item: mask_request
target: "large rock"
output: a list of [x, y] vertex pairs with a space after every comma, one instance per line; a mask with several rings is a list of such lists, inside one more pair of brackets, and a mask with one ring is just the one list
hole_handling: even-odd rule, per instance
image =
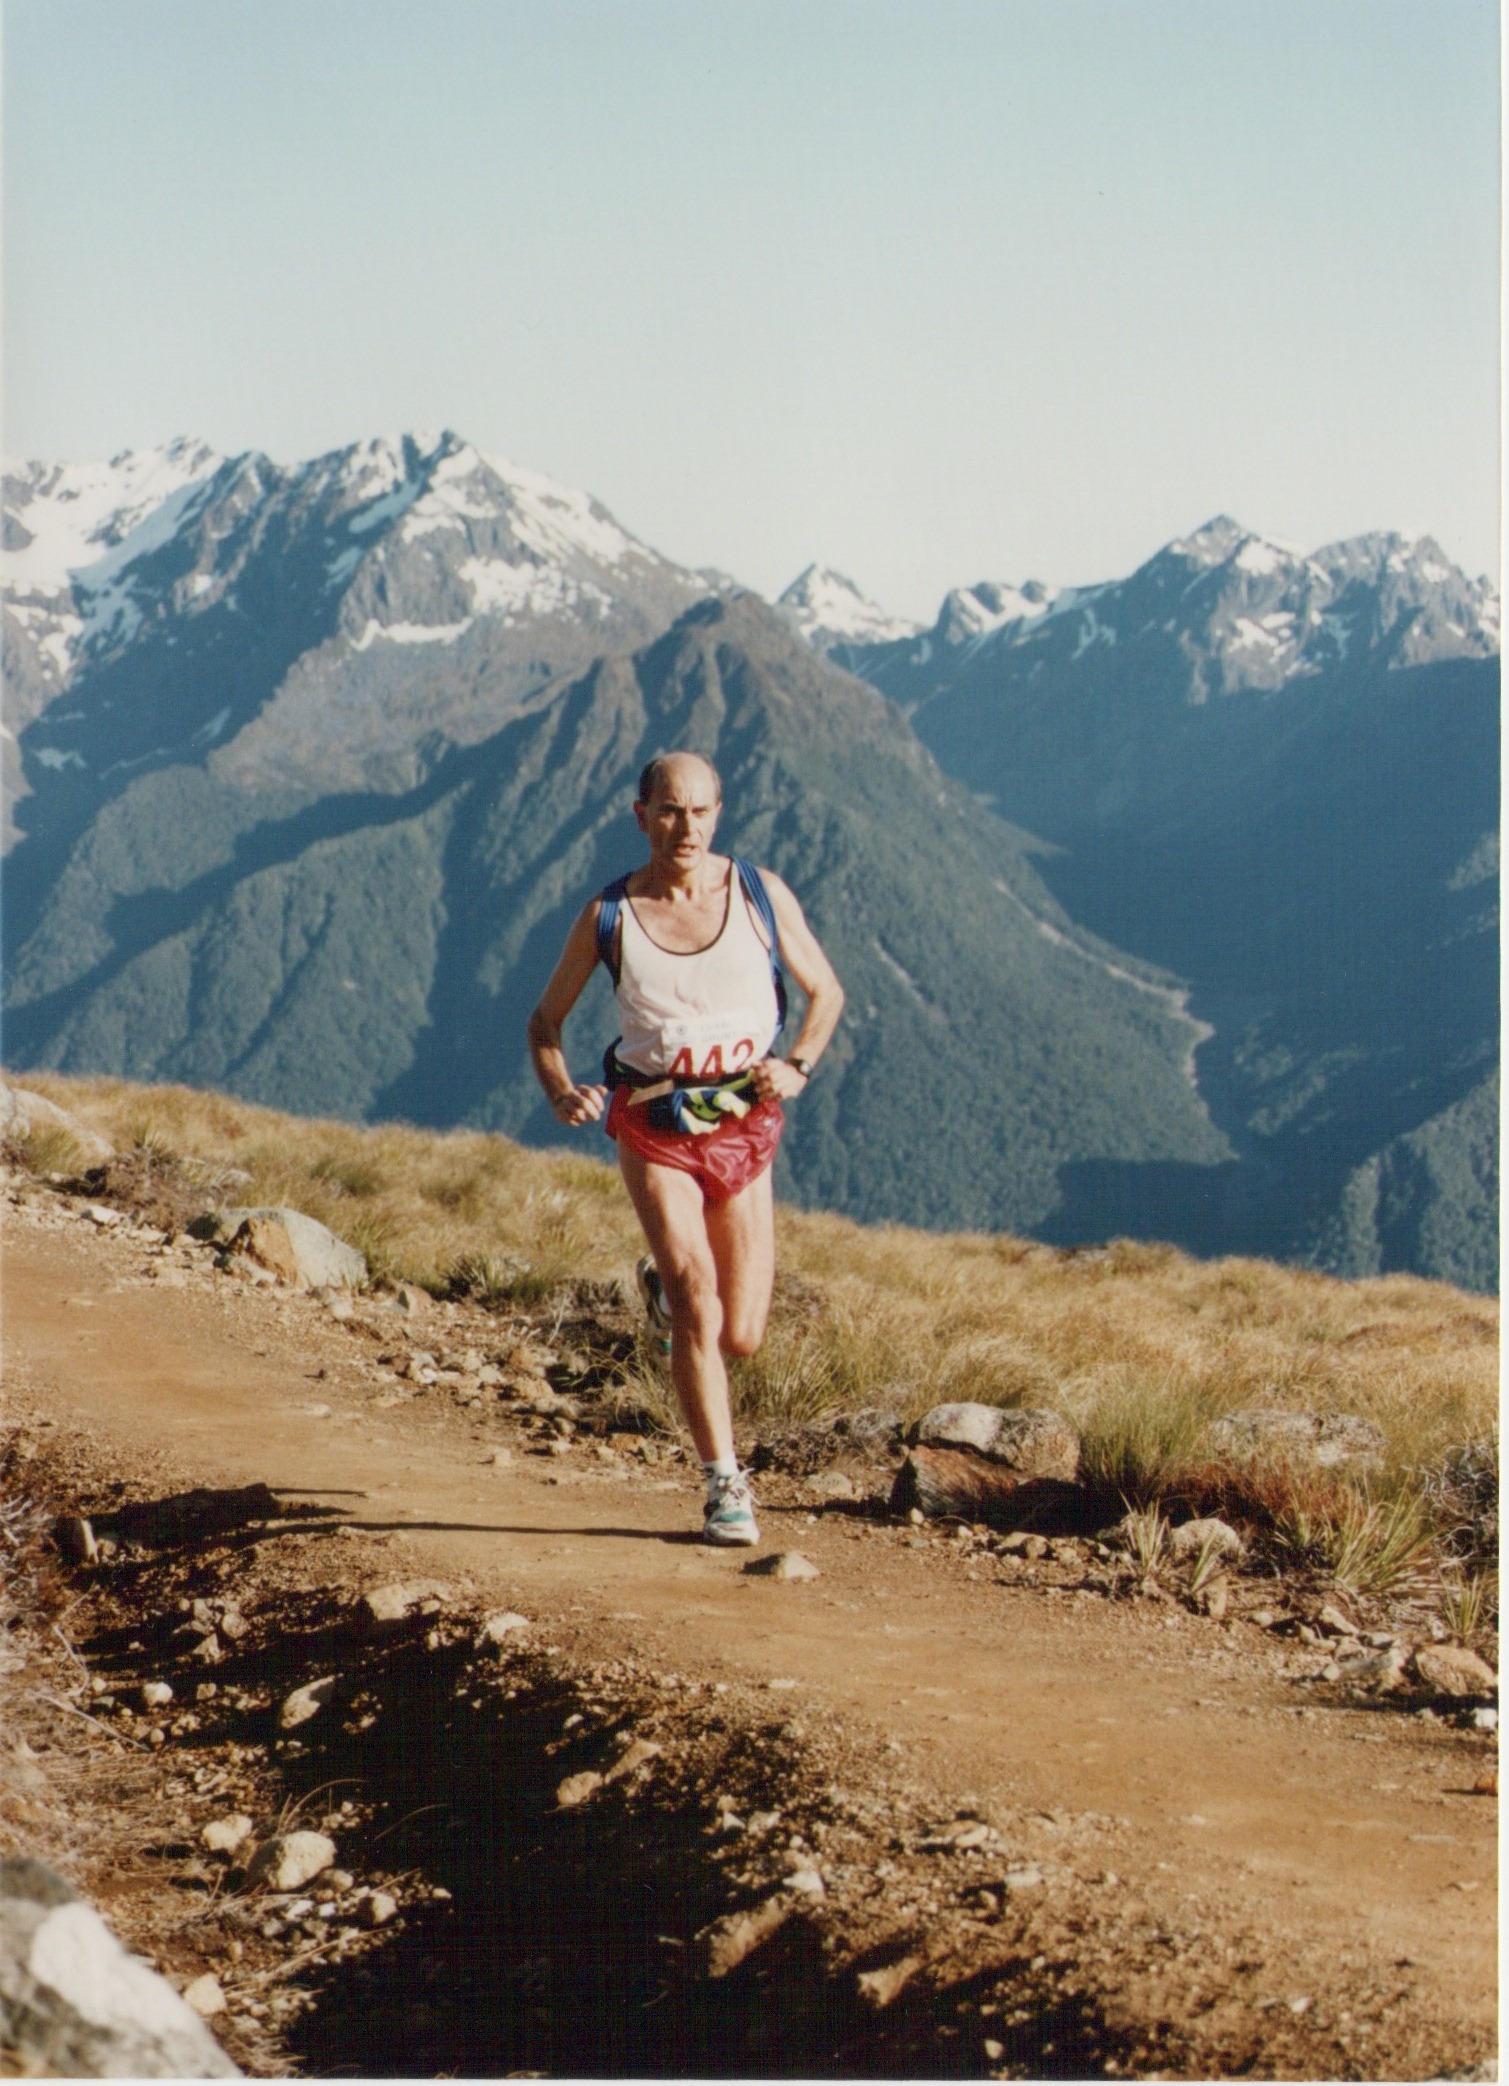
[[217, 1241], [241, 1252], [300, 1287], [361, 1287], [369, 1278], [365, 1257], [318, 1221], [291, 1207], [227, 1209], [213, 1219], [213, 1235]]
[[1083, 1521], [1086, 1497], [1078, 1484], [1058, 1477], [1023, 1477], [1009, 1467], [970, 1451], [918, 1445], [910, 1451], [893, 1484], [890, 1500], [891, 1512], [904, 1515], [919, 1511], [926, 1519], [951, 1518], [988, 1525], [1003, 1531], [1046, 1535], [1073, 1532]]
[[1414, 1654], [1414, 1667], [1419, 1678], [1438, 1693], [1451, 1696], [1471, 1696], [1493, 1694], [1497, 1689], [1497, 1676], [1490, 1666], [1469, 1648], [1453, 1645], [1420, 1646]]
[[918, 1423], [912, 1439], [920, 1446], [970, 1451], [1012, 1471], [1018, 1479], [1047, 1478], [1072, 1481], [1078, 1476], [1080, 1445], [1076, 1431], [1058, 1412], [1043, 1408], [1002, 1408], [971, 1401], [934, 1406]]
[[1238, 1461], [1288, 1462], [1323, 1469], [1344, 1468], [1365, 1469], [1381, 1467], [1386, 1449], [1386, 1438], [1377, 1426], [1360, 1416], [1339, 1412], [1322, 1413], [1265, 1409], [1241, 1409], [1228, 1413], [1209, 1426], [1205, 1445], [1214, 1455]]
[[113, 1148], [106, 1139], [87, 1127], [68, 1111], [34, 1091], [12, 1086], [0, 1079], [0, 1139], [23, 1143], [38, 1129], [48, 1127], [59, 1129], [75, 1141], [84, 1157], [92, 1164], [99, 1164], [115, 1156]]
[[197, 2015], [159, 1974], [125, 1951], [98, 1915], [55, 1873], [36, 1860], [22, 1857], [0, 1860], [0, 2049], [4, 2050], [3, 2070], [24, 2076], [99, 2077], [223, 2077], [242, 2076]]

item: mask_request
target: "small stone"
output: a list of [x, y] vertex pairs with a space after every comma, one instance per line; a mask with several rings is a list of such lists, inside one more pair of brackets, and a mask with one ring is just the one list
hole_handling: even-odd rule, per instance
[[1392, 1644], [1384, 1650], [1347, 1661], [1342, 1666], [1342, 1676], [1353, 1686], [1372, 1692], [1388, 1692], [1400, 1686], [1404, 1678], [1406, 1652], [1403, 1646]]
[[1224, 1558], [1239, 1559], [1244, 1553], [1245, 1547], [1239, 1534], [1220, 1518], [1207, 1517], [1186, 1522], [1171, 1530], [1168, 1539], [1169, 1554], [1177, 1561], [1191, 1560], [1207, 1549]]
[[1021, 1555], [1028, 1561], [1040, 1561], [1047, 1555], [1048, 1541], [1040, 1535], [1028, 1534], [1021, 1545]]
[[570, 1809], [578, 1807], [588, 1801], [604, 1783], [604, 1776], [600, 1773], [588, 1770], [565, 1778], [558, 1786], [556, 1793], [557, 1806], [561, 1809]]
[[780, 1551], [748, 1563], [743, 1567], [745, 1574], [768, 1577], [784, 1582], [802, 1582], [815, 1580], [821, 1576], [819, 1570], [804, 1554], [797, 1551]]
[[1224, 1619], [1228, 1611], [1230, 1596], [1229, 1584], [1224, 1577], [1216, 1577], [1202, 1588], [1199, 1598], [1201, 1608], [1210, 1619], [1219, 1621]]
[[861, 2003], [874, 2010], [880, 2010], [891, 2004], [922, 1966], [922, 1956], [908, 1955], [880, 1968], [860, 1974], [855, 1981]]
[[836, 1470], [827, 1470], [816, 1473], [807, 1479], [805, 1489], [815, 1497], [831, 1499], [853, 1499], [856, 1495], [856, 1488], [853, 1481], [846, 1473]]
[[487, 1455], [484, 1460], [493, 1467], [502, 1468], [509, 1466], [514, 1459], [512, 1450], [506, 1447], [495, 1447]]
[[98, 1227], [107, 1228], [119, 1225], [122, 1220], [122, 1212], [99, 1204], [86, 1205], [85, 1216]]
[[480, 1650], [490, 1646], [502, 1646], [519, 1633], [532, 1627], [528, 1618], [514, 1611], [506, 1611], [489, 1616], [482, 1624], [476, 1639], [476, 1648]]
[[203, 1845], [212, 1852], [230, 1854], [243, 1845], [253, 1832], [253, 1821], [244, 1814], [232, 1814], [209, 1822], [202, 1830], [200, 1837]]
[[54, 1536], [63, 1555], [73, 1564], [93, 1563], [98, 1554], [98, 1545], [90, 1521], [82, 1516], [61, 1517], [54, 1525]]
[[297, 1831], [274, 1836], [259, 1846], [247, 1867], [248, 1885], [259, 1885], [277, 1892], [295, 1892], [334, 1864], [337, 1850], [334, 1842], [326, 1834], [310, 1831]]
[[821, 1875], [815, 1868], [804, 1866], [791, 1872], [786, 1876], [785, 1883], [787, 1889], [805, 1895], [816, 1897], [825, 1895], [826, 1887]]
[[790, 1915], [790, 1904], [777, 1894], [751, 1910], [730, 1914], [714, 1922], [697, 1937], [707, 1977], [719, 1980], [730, 1973], [779, 1929]]
[[366, 1893], [357, 1907], [357, 1918], [364, 1927], [377, 1928], [391, 1921], [399, 1910], [398, 1900], [388, 1892], [377, 1890]]
[[417, 1612], [434, 1615], [444, 1601], [452, 1597], [453, 1589], [449, 1583], [431, 1580], [389, 1582], [364, 1593], [358, 1605], [358, 1621], [362, 1634], [370, 1639], [399, 1633]]
[[1498, 1708], [1491, 1706], [1476, 1708], [1472, 1714], [1472, 1724], [1475, 1729], [1486, 1732], [1493, 1732], [1498, 1729], [1499, 1717]]
[[1467, 1647], [1448, 1645], [1421, 1646], [1414, 1654], [1413, 1666], [1419, 1678], [1438, 1693], [1451, 1696], [1472, 1696], [1494, 1692], [1497, 1688], [1497, 1677], [1492, 1668]]
[[661, 1754], [663, 1748], [656, 1742], [640, 1738], [632, 1741], [619, 1755], [607, 1772], [603, 1779], [610, 1783], [625, 1779], [639, 1771]]
[[1002, 1880], [1007, 1891], [1011, 1892], [1041, 1887], [1044, 1882], [1042, 1871], [1035, 1866], [1018, 1866], [1006, 1871]]
[[1352, 1619], [1332, 1603], [1324, 1603], [1314, 1618], [1316, 1628], [1327, 1634], [1333, 1636], [1347, 1637], [1356, 1635], [1356, 1626]]
[[429, 1315], [432, 1310], [432, 1301], [428, 1294], [414, 1285], [400, 1282], [396, 1287], [393, 1300], [395, 1308], [410, 1319], [417, 1319]]
[[142, 1684], [139, 1691], [139, 1698], [144, 1708], [153, 1709], [165, 1707], [173, 1701], [174, 1697], [172, 1686], [164, 1681], [149, 1681]]
[[185, 2002], [202, 2018], [211, 2018], [226, 2010], [227, 2002], [217, 1977], [211, 1973], [205, 1973], [186, 1986], [182, 1995]]
[[327, 1676], [309, 1683], [293, 1691], [285, 1698], [278, 1712], [277, 1722], [279, 1730], [290, 1731], [311, 1720], [331, 1703], [337, 1682], [334, 1676]]
[[219, 1624], [219, 1633], [228, 1640], [235, 1642], [239, 1641], [247, 1635], [250, 1626], [240, 1611], [232, 1607], [228, 1607], [223, 1611]]

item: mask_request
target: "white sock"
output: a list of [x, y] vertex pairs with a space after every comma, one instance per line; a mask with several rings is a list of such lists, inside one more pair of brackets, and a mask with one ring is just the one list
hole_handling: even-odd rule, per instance
[[707, 1484], [707, 1492], [710, 1499], [714, 1496], [718, 1481], [737, 1475], [739, 1467], [736, 1456], [730, 1455], [703, 1462], [703, 1466]]

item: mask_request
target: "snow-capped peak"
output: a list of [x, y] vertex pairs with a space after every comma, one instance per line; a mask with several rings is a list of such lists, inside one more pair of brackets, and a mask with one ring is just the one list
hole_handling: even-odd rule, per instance
[[117, 553], [168, 505], [213, 476], [225, 459], [201, 440], [182, 437], [152, 450], [122, 452], [106, 463], [33, 463], [6, 469], [4, 583], [10, 598], [49, 598], [68, 593], [74, 574], [86, 572]]
[[776, 604], [808, 642], [821, 651], [839, 644], [871, 644], [888, 642], [916, 635], [919, 624], [890, 615], [862, 593], [855, 583], [831, 568], [812, 563], [779, 595]]

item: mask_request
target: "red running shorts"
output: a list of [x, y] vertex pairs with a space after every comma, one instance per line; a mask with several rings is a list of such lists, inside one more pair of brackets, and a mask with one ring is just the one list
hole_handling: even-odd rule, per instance
[[645, 1110], [629, 1106], [630, 1088], [615, 1088], [604, 1125], [607, 1135], [648, 1162], [689, 1173], [699, 1182], [705, 1202], [716, 1204], [731, 1200], [770, 1166], [783, 1130], [785, 1117], [779, 1100], [757, 1102], [745, 1117], [722, 1124], [705, 1135], [657, 1131], [644, 1120]]

